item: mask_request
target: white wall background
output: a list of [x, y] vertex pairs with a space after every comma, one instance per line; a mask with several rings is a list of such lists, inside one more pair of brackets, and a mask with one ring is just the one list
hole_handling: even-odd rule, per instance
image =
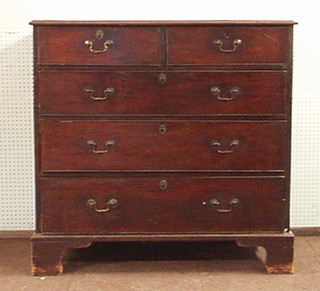
[[320, 43], [317, 1], [249, 1], [245, 0], [239, 1], [167, 1], [140, 1], [110, 1], [22, 0], [0, 0], [0, 230], [34, 230], [34, 199], [33, 168], [34, 164], [33, 147], [32, 84], [32, 27], [27, 24], [33, 19], [42, 20], [291, 20], [298, 21], [299, 25], [295, 26], [294, 43], [293, 128], [291, 222], [291, 226], [320, 226], [320, 161], [320, 132], [319, 128], [320, 118]]

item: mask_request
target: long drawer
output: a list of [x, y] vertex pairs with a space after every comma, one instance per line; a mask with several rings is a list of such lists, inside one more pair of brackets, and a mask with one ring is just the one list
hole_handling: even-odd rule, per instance
[[228, 170], [235, 171], [239, 170], [246, 171], [280, 171], [285, 169], [287, 142], [287, 122], [221, 122], [217, 121], [207, 122], [158, 122], [95, 121], [82, 121], [66, 120], [61, 122], [45, 122], [40, 123], [41, 139], [41, 171], [48, 171], [185, 171], [202, 170], [221, 171]]
[[99, 72], [40, 72], [37, 81], [40, 110], [40, 114], [47, 115], [58, 115], [66, 114], [70, 115], [93, 114], [118, 115], [234, 115], [274, 115], [285, 114], [286, 102], [286, 94], [285, 90], [286, 76], [284, 72], [177, 72]]
[[261, 231], [283, 231], [287, 201], [284, 196], [285, 179], [281, 177], [275, 178], [248, 178], [244, 177], [232, 178], [198, 177], [194, 178], [172, 177], [164, 177], [162, 178], [106, 178], [56, 179], [42, 179], [40, 185], [41, 198], [40, 205], [40, 225], [42, 233], [120, 233], [133, 232], [137, 233], [146, 232], [204, 232]]
[[169, 65], [180, 65], [184, 64], [189, 65], [232, 64], [268, 64], [287, 63], [288, 54], [287, 45], [288, 39], [288, 28], [276, 26], [270, 27], [225, 26], [213, 27], [208, 26], [206, 27], [173, 27], [167, 29], [167, 53]]

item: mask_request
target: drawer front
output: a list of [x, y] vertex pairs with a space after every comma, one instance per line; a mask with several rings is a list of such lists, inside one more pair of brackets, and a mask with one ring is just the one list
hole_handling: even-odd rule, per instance
[[200, 72], [190, 72], [186, 73], [180, 72], [130, 72], [126, 73], [116, 72], [112, 73], [82, 72], [41, 72], [38, 76], [38, 91], [41, 113], [54, 115], [65, 114], [71, 115], [82, 114], [153, 115], [212, 115], [216, 114], [241, 115], [270, 115], [285, 114], [286, 99], [284, 90], [286, 82], [286, 74], [281, 72], [210, 72], [206, 73]]
[[41, 127], [41, 171], [154, 171], [158, 171], [227, 170], [273, 170], [280, 171], [285, 168], [287, 141], [287, 122], [281, 122], [149, 122], [68, 121], [64, 122], [42, 122]]
[[70, 27], [66, 26], [40, 27], [36, 27], [37, 49], [38, 64], [71, 64], [94, 65], [160, 65], [160, 28], [154, 27], [100, 27], [92, 26], [88, 27], [74, 26]]
[[280, 63], [287, 63], [288, 27], [258, 27], [230, 26], [221, 26], [211, 27], [207, 27], [178, 27], [168, 28], [167, 33], [168, 53], [168, 64], [208, 65], [209, 64], [248, 64], [261, 63], [265, 64]]
[[180, 178], [164, 177], [162, 178], [142, 178], [120, 179], [104, 178], [58, 179], [45, 179], [41, 181], [40, 186], [41, 197], [40, 204], [40, 230], [44, 233], [116, 233], [169, 232], [226, 232], [249, 231], [283, 231], [286, 214], [285, 210], [284, 185], [284, 178]]

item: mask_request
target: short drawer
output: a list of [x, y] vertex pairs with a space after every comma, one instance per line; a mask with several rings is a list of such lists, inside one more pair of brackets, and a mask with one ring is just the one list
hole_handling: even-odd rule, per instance
[[286, 103], [286, 73], [279, 72], [164, 72], [76, 72], [39, 72], [37, 84], [40, 114], [47, 115], [88, 115], [92, 114], [111, 115], [284, 115]]
[[37, 56], [37, 60], [38, 64], [70, 64], [93, 65], [160, 65], [160, 28], [154, 27], [137, 27], [73, 26], [36, 26]]
[[234, 178], [200, 177], [189, 178], [177, 177], [163, 177], [161, 178], [118, 178], [41, 179], [39, 191], [42, 195], [39, 202], [40, 210], [40, 231], [44, 233], [124, 233], [161, 232], [226, 232], [249, 231], [283, 231], [286, 215], [285, 182], [285, 178], [248, 178], [244, 177]]
[[167, 29], [167, 40], [168, 50], [167, 54], [168, 60], [168, 64], [175, 65], [184, 65], [182, 64], [193, 65], [224, 64], [261, 64], [286, 63], [287, 59], [288, 27], [264, 27], [258, 26], [254, 27], [238, 26], [208, 26], [206, 27], [173, 27]]
[[145, 121], [139, 122], [113, 121], [80, 121], [66, 120], [61, 122], [42, 122], [40, 127], [41, 135], [41, 167], [42, 171], [130, 171], [221, 171], [250, 170], [281, 171], [285, 169], [286, 161], [287, 137], [287, 122], [218, 122], [153, 122]]

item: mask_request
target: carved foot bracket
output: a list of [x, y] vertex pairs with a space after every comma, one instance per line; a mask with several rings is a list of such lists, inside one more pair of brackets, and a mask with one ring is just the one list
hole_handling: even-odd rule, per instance
[[294, 241], [294, 237], [290, 232], [286, 235], [282, 236], [258, 237], [248, 237], [240, 238], [236, 240], [237, 244], [242, 247], [263, 247], [266, 251], [267, 255], [265, 263], [265, 267], [268, 273], [277, 274], [286, 273], [290, 273], [292, 274], [294, 270], [293, 265], [293, 254], [294, 250], [293, 245]]
[[62, 258], [64, 254], [67, 249], [76, 248], [83, 248], [91, 246], [91, 242], [86, 240], [78, 241], [70, 240], [72, 241], [61, 240], [63, 241], [55, 240], [34, 238], [34, 236], [31, 240], [31, 274], [35, 276], [41, 276], [60, 275], [63, 271]]
[[39, 276], [58, 275], [63, 272], [63, 268], [61, 260], [66, 250], [74, 248], [85, 248], [90, 246], [92, 242], [98, 242], [143, 241], [236, 241], [239, 246], [244, 247], [256, 247], [260, 246], [266, 249], [267, 255], [265, 263], [266, 268], [269, 273], [293, 273], [293, 247], [294, 237], [292, 233], [288, 233], [270, 234], [264, 234], [260, 233], [252, 234], [146, 234], [126, 235], [122, 234], [116, 235], [48, 235], [35, 234], [31, 239], [32, 253], [32, 275]]

